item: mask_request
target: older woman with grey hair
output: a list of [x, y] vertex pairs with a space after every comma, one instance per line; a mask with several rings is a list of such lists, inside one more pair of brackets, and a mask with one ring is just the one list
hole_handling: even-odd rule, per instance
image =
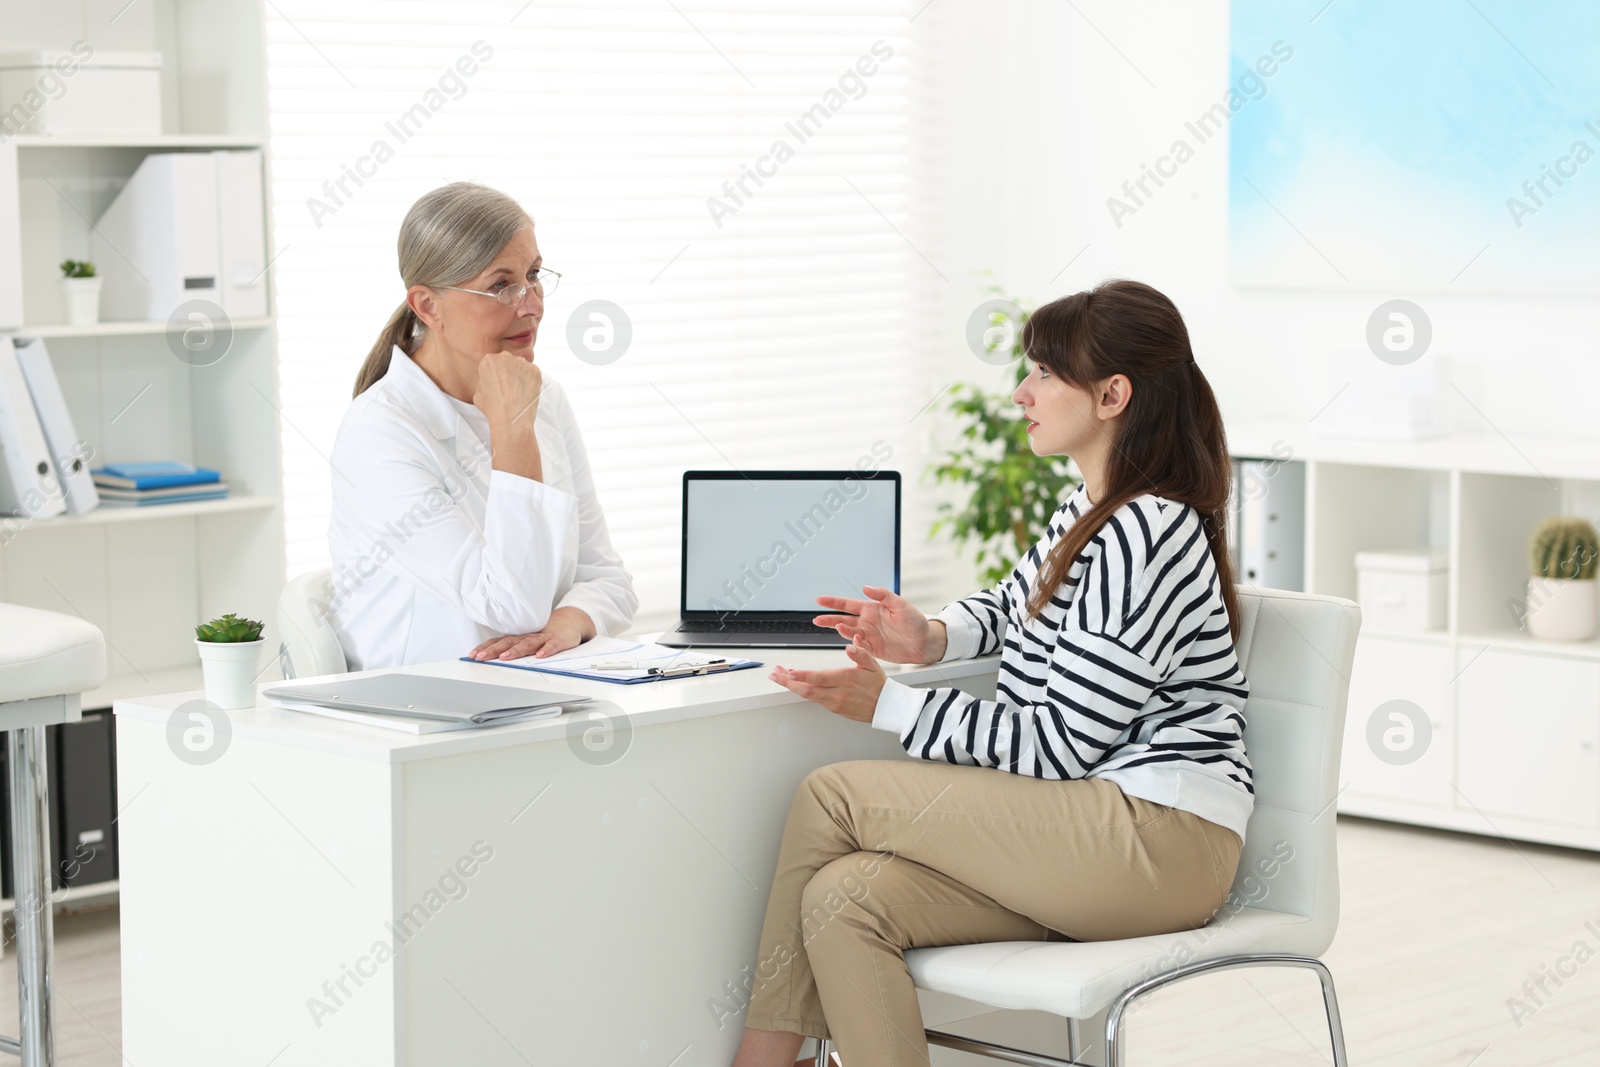
[[352, 671], [470, 655], [478, 659], [548, 656], [595, 636], [627, 630], [638, 603], [631, 578], [611, 543], [579, 430], [564, 390], [535, 363], [534, 346], [546, 296], [560, 278], [544, 266], [530, 216], [508, 195], [464, 181], [431, 191], [409, 209], [398, 236], [399, 268], [407, 292], [363, 364], [334, 445], [330, 547], [333, 565], [331, 620]]

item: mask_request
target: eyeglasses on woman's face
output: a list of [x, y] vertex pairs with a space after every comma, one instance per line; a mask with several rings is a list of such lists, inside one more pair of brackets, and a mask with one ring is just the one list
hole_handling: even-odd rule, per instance
[[557, 289], [562, 274], [546, 268], [541, 267], [536, 269], [535, 279], [530, 283], [515, 283], [498, 282], [489, 290], [478, 290], [455, 286], [438, 286], [447, 289], [491, 297], [507, 308], [514, 308], [520, 306], [530, 290], [537, 292], [542, 298]]

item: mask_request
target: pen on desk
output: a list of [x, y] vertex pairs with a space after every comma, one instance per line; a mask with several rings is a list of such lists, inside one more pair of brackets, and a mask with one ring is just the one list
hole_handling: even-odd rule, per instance
[[724, 658], [696, 664], [690, 664], [674, 667], [652, 667], [648, 669], [649, 674], [660, 676], [675, 676], [693, 674], [701, 674], [731, 669], [731, 664]]
[[[657, 674], [698, 672], [704, 669], [720, 669], [728, 663], [725, 658], [708, 661], [703, 663], [664, 667], [649, 667], [646, 673]], [[645, 669], [637, 663], [615, 662], [594, 665], [586, 669], [593, 671], [636, 670]]]

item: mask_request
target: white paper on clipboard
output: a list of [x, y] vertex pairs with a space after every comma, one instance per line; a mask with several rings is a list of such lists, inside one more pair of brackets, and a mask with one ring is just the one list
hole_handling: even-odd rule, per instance
[[[573, 648], [544, 657], [530, 656], [512, 660], [492, 662], [552, 669], [601, 680], [616, 681], [648, 677], [650, 667], [686, 667], [719, 661], [722, 657], [691, 653], [648, 642], [605, 636], [597, 636]], [[606, 669], [632, 663], [633, 669]]]

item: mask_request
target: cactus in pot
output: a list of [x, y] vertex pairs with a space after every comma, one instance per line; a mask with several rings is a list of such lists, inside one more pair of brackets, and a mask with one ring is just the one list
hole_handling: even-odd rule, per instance
[[1579, 580], [1595, 580], [1600, 563], [1600, 533], [1586, 518], [1548, 518], [1537, 527], [1530, 541], [1530, 558], [1533, 576], [1554, 579]]
[[1552, 517], [1541, 522], [1532, 535], [1529, 545], [1530, 576], [1525, 619], [1530, 633], [1537, 638], [1551, 640], [1587, 640], [1593, 638], [1599, 622], [1600, 586], [1600, 533], [1589, 520], [1579, 517]]

